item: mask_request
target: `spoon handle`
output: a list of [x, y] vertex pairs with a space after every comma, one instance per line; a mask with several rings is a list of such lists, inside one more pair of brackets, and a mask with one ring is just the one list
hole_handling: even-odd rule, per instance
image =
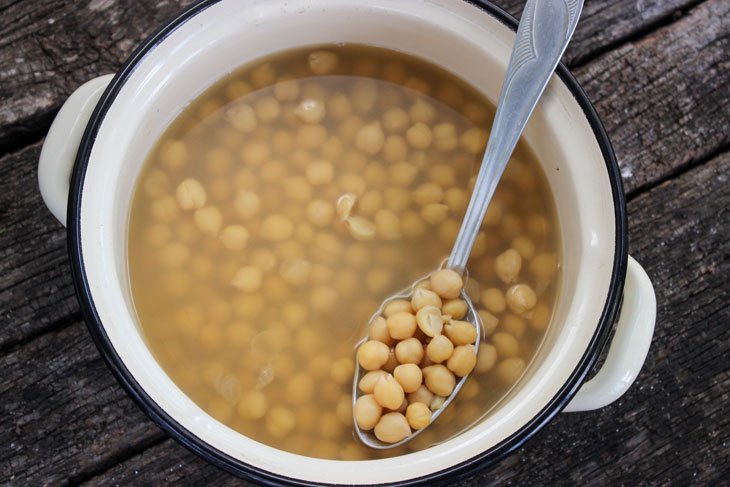
[[488, 206], [506, 165], [525, 126], [573, 34], [583, 5], [583, 0], [527, 0], [517, 32], [491, 133], [472, 195], [463, 221], [447, 264], [449, 268], [464, 269]]

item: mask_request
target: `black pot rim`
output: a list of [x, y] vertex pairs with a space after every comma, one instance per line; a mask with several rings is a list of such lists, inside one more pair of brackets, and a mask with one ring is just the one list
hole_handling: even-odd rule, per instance
[[[84, 266], [80, 229], [80, 213], [84, 178], [92, 147], [102, 121], [124, 83], [146, 54], [178, 27], [202, 11], [222, 0], [201, 0], [178, 14], [143, 42], [121, 67], [99, 100], [82, 137], [71, 178], [67, 216], [68, 226], [67, 238], [73, 281], [85, 321], [95, 343], [116, 378], [142, 410], [160, 427], [179, 442], [211, 463], [235, 475], [264, 485], [311, 486], [330, 485], [288, 477], [247, 464], [216, 449], [199, 438], [176, 421], [151, 398], [134, 378], [115, 350], [106, 332], [95, 307]], [[425, 476], [381, 485], [413, 486], [418, 485], [433, 485], [447, 480], [452, 481], [490, 466], [518, 448], [535, 434], [570, 402], [598, 357], [609, 336], [619, 312], [628, 258], [627, 213], [620, 172], [607, 134], [587, 96], [567, 68], [561, 62], [555, 71], [582, 109], [592, 129], [604, 159], [613, 197], [616, 234], [614, 258], [609, 290], [599, 323], [586, 351], [573, 372], [558, 392], [539, 413], [512, 435], [493, 447], [461, 463]], [[518, 23], [511, 15], [484, 0], [464, 0], [516, 31]]]

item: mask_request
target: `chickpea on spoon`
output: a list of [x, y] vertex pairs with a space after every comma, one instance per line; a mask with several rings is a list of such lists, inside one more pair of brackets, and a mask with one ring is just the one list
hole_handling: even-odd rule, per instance
[[463, 276], [468, 258], [490, 201], [513, 150], [573, 33], [582, 8], [583, 0], [527, 0], [516, 36], [491, 133], [472, 195], [457, 237], [446, 265], [404, 291], [386, 300], [370, 320], [368, 336], [356, 346], [357, 367], [353, 387], [353, 418], [357, 436], [365, 445], [379, 449], [392, 448], [411, 440], [433, 422], [452, 401], [476, 364], [482, 324], [473, 304], [464, 291]]

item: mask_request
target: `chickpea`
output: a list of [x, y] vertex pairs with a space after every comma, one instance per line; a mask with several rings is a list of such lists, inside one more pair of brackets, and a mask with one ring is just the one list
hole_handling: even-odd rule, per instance
[[488, 288], [481, 293], [481, 302], [491, 313], [502, 313], [506, 308], [506, 300], [502, 291], [497, 288]]
[[254, 105], [254, 110], [255, 110], [257, 119], [264, 123], [268, 123], [278, 118], [281, 113], [281, 107], [279, 101], [273, 97], [268, 97], [258, 100]]
[[388, 181], [387, 171], [384, 165], [377, 161], [370, 161], [365, 168], [363, 174], [365, 182], [368, 187], [381, 188], [385, 186]]
[[422, 208], [421, 212], [421, 216], [423, 220], [427, 223], [432, 225], [440, 223], [444, 221], [448, 215], [449, 209], [447, 205], [439, 203], [433, 203], [427, 205]]
[[431, 420], [431, 411], [427, 405], [421, 402], [417, 402], [409, 405], [406, 411], [406, 418], [410, 427], [415, 430], [424, 428], [430, 424]]
[[181, 209], [186, 210], [192, 210], [202, 208], [206, 202], [206, 192], [201, 183], [195, 179], [187, 178], [178, 185], [176, 192], [176, 199]]
[[401, 229], [405, 237], [410, 238], [416, 238], [422, 236], [425, 232], [426, 228], [424, 223], [418, 214], [412, 211], [405, 211], [401, 217]]
[[478, 313], [482, 321], [484, 331], [483, 336], [486, 337], [490, 336], [495, 330], [499, 324], [499, 320], [497, 317], [485, 310], [479, 310]]
[[244, 292], [254, 292], [260, 289], [262, 281], [262, 274], [261, 269], [255, 266], [244, 266], [237, 271], [231, 282], [233, 286]]
[[521, 257], [525, 260], [529, 260], [533, 258], [535, 254], [535, 242], [528, 237], [524, 236], [518, 236], [513, 239], [511, 243], [511, 247], [515, 249], [520, 253]]
[[443, 197], [443, 190], [440, 185], [434, 182], [427, 182], [418, 187], [413, 194], [413, 198], [416, 203], [421, 206], [425, 206], [434, 203], [440, 203]]
[[387, 318], [386, 321], [388, 330], [391, 337], [397, 340], [403, 340], [412, 337], [417, 327], [416, 317], [409, 312], [398, 312]]
[[384, 144], [385, 138], [380, 122], [372, 122], [361, 127], [356, 134], [355, 143], [357, 148], [371, 155], [378, 153], [382, 148]]
[[557, 260], [554, 254], [544, 253], [540, 253], [535, 256], [529, 264], [528, 269], [529, 272], [538, 279], [545, 281], [547, 281], [553, 278], [557, 271]]
[[350, 115], [352, 111], [352, 107], [349, 98], [345, 95], [341, 93], [335, 93], [327, 100], [327, 113], [330, 118], [337, 121], [341, 120]]
[[440, 363], [448, 359], [452, 355], [454, 348], [453, 344], [445, 335], [438, 335], [432, 339], [426, 347], [426, 355], [431, 362], [436, 363]]
[[159, 150], [159, 159], [161, 164], [169, 169], [174, 170], [182, 168], [188, 162], [188, 151], [184, 142], [176, 139], [168, 139], [163, 142]]
[[294, 112], [304, 123], [316, 124], [323, 120], [326, 114], [324, 102], [320, 100], [311, 98], [308, 98], [301, 101]]
[[497, 351], [496, 347], [490, 344], [483, 343], [480, 347], [477, 356], [477, 360], [475, 368], [478, 373], [485, 373], [491, 370], [494, 366], [497, 360]]
[[366, 394], [357, 398], [353, 410], [353, 414], [359, 428], [363, 430], [368, 430], [373, 429], [380, 419], [382, 412], [382, 407], [376, 400], [374, 394]]
[[[442, 305], [442, 301], [438, 294], [431, 290], [422, 287], [414, 290], [411, 300], [411, 307], [417, 312], [421, 309], [428, 306], [434, 307], [441, 310]], [[430, 279], [429, 282], [429, 286], [430, 288]]]
[[341, 187], [344, 192], [349, 192], [353, 193], [358, 196], [360, 196], [365, 192], [367, 185], [363, 178], [356, 174], [350, 173], [346, 173], [338, 178], [338, 183]]
[[366, 241], [371, 240], [375, 237], [376, 227], [372, 222], [362, 217], [355, 216], [347, 219], [345, 223], [350, 234], [354, 238], [361, 241]]
[[497, 276], [504, 282], [508, 284], [515, 281], [520, 272], [522, 262], [522, 258], [517, 250], [511, 248], [497, 256], [494, 266]]
[[289, 239], [292, 235], [294, 230], [294, 225], [290, 219], [280, 215], [272, 215], [263, 220], [260, 232], [261, 232], [261, 237], [267, 240], [279, 242]]
[[412, 184], [418, 174], [418, 168], [414, 165], [407, 162], [397, 162], [391, 166], [390, 165], [389, 172], [390, 182], [396, 186], [407, 187]]
[[370, 323], [368, 335], [369, 339], [379, 341], [389, 346], [393, 344], [393, 340], [389, 333], [386, 320], [382, 316], [378, 316]]
[[444, 326], [444, 332], [449, 339], [456, 345], [466, 345], [475, 343], [477, 336], [477, 331], [475, 326], [468, 322], [462, 321], [453, 321]]
[[377, 234], [379, 237], [385, 240], [398, 240], [401, 236], [400, 221], [396, 213], [387, 209], [381, 209], [376, 212], [375, 217], [375, 223]]
[[550, 322], [552, 312], [550, 308], [546, 304], [542, 303], [538, 303], [533, 310], [532, 315], [529, 319], [529, 323], [532, 328], [539, 331], [545, 330], [548, 326]]
[[471, 345], [463, 345], [455, 347], [453, 352], [447, 361], [447, 368], [453, 372], [457, 377], [463, 377], [469, 374], [475, 367], [477, 360], [477, 356], [475, 346], [470, 344]]
[[244, 419], [255, 420], [262, 418], [266, 414], [267, 408], [267, 401], [265, 395], [260, 390], [253, 390], [242, 395], [239, 401], [237, 409], [238, 415]]
[[401, 108], [390, 108], [383, 113], [383, 126], [388, 133], [401, 133], [405, 131], [409, 124], [410, 120], [408, 113]]
[[383, 158], [386, 162], [395, 163], [405, 160], [408, 152], [408, 145], [406, 139], [399, 135], [390, 135], [385, 138], [383, 149]]
[[420, 367], [414, 363], [407, 363], [398, 366], [394, 369], [393, 376], [401, 385], [405, 393], [412, 393], [418, 390], [422, 383], [422, 373]]
[[301, 286], [307, 283], [309, 279], [311, 269], [311, 265], [309, 261], [297, 258], [286, 260], [281, 262], [279, 269], [281, 276], [287, 283], [293, 286]]
[[467, 302], [459, 298], [454, 298], [456, 299], [451, 299], [444, 302], [442, 307], [441, 312], [445, 315], [451, 316], [452, 319], [460, 320], [464, 318], [468, 310]]
[[407, 312], [412, 313], [412, 308], [410, 302], [404, 299], [396, 299], [391, 301], [385, 306], [383, 314], [384, 314], [386, 318], [389, 317], [397, 312]]
[[193, 216], [194, 222], [200, 231], [205, 234], [213, 236], [217, 235], [221, 227], [223, 218], [219, 209], [214, 206], [208, 206], [195, 210]]
[[334, 288], [327, 286], [317, 286], [310, 292], [310, 302], [313, 308], [320, 312], [328, 313], [332, 311], [335, 307], [339, 298], [339, 293]]
[[369, 113], [375, 105], [378, 90], [377, 85], [372, 79], [362, 79], [355, 82], [353, 89], [351, 98], [353, 107], [356, 112], [362, 115]]
[[416, 338], [412, 337], [401, 341], [395, 346], [395, 354], [396, 358], [400, 364], [416, 364], [420, 363], [424, 355], [423, 344]]
[[311, 376], [306, 373], [297, 373], [290, 378], [286, 385], [285, 397], [288, 403], [292, 405], [301, 405], [309, 402], [312, 398], [314, 391], [314, 382]]
[[519, 352], [519, 344], [515, 337], [508, 333], [504, 332], [496, 332], [491, 338], [498, 355], [501, 358], [507, 358], [516, 356]]
[[324, 50], [317, 50], [309, 54], [308, 59], [309, 66], [312, 72], [318, 75], [323, 75], [331, 73], [336, 69], [338, 62], [338, 56], [334, 53]]
[[306, 177], [310, 184], [317, 186], [330, 183], [334, 178], [334, 168], [331, 162], [324, 160], [315, 160], [306, 167]]
[[472, 154], [478, 154], [483, 152], [486, 146], [488, 135], [485, 131], [477, 127], [472, 127], [462, 134], [460, 138], [460, 142], [463, 149]]
[[445, 366], [441, 364], [435, 364], [422, 369], [426, 386], [430, 391], [439, 396], [447, 397], [452, 393], [456, 382], [454, 374]]
[[273, 88], [275, 98], [280, 101], [294, 101], [299, 97], [300, 91], [300, 86], [298, 80], [294, 79], [285, 79], [276, 83]]
[[534, 308], [537, 300], [535, 292], [532, 289], [528, 284], [515, 284], [508, 289], [506, 295], [505, 300], [511, 311], [518, 314], [522, 314]]
[[373, 340], [369, 340], [360, 346], [357, 351], [357, 358], [358, 362], [363, 369], [370, 371], [379, 369], [387, 363], [390, 350], [387, 345], [379, 341]]
[[442, 298], [449, 299], [458, 298], [463, 287], [463, 281], [460, 275], [456, 272], [450, 269], [442, 269], [431, 274], [430, 281], [431, 289]]
[[409, 110], [411, 120], [415, 122], [422, 122], [425, 124], [432, 122], [436, 114], [433, 105], [421, 98], [418, 98], [411, 106]]
[[414, 403], [419, 402], [429, 405], [434, 398], [434, 394], [423, 384], [418, 387], [416, 391], [412, 392], [407, 395], [407, 399], [410, 404]]
[[526, 323], [523, 318], [512, 313], [507, 312], [502, 315], [500, 322], [500, 328], [504, 331], [511, 334], [513, 336], [518, 340], [522, 338], [525, 332], [526, 328]]
[[388, 374], [385, 370], [374, 370], [373, 371], [367, 372], [360, 380], [358, 384], [359, 389], [365, 394], [369, 394], [373, 393], [376, 384], [381, 378], [385, 378]]
[[230, 225], [225, 227], [224, 227], [220, 233], [219, 237], [224, 247], [230, 250], [237, 251], [243, 250], [246, 246], [249, 238], [249, 233], [246, 228], [240, 225]]
[[233, 208], [237, 215], [244, 220], [249, 220], [257, 216], [261, 206], [260, 198], [256, 193], [245, 190], [239, 190], [233, 202]]
[[497, 367], [497, 376], [504, 384], [514, 384], [520, 378], [526, 367], [526, 365], [523, 359], [519, 357], [513, 357], [502, 360]]
[[405, 397], [404, 391], [400, 383], [391, 375], [389, 374], [378, 381], [375, 386], [374, 393], [375, 400], [383, 407], [394, 410], [398, 409], [402, 403]]
[[254, 140], [244, 144], [241, 151], [241, 158], [244, 164], [251, 167], [257, 167], [264, 163], [270, 157], [270, 148], [266, 143]]
[[411, 146], [416, 149], [426, 149], [431, 145], [432, 139], [432, 135], [431, 130], [428, 125], [420, 122], [417, 122], [410, 127], [406, 132], [406, 139]]
[[306, 212], [308, 220], [316, 227], [325, 227], [331, 224], [333, 220], [335, 212], [334, 206], [328, 201], [320, 199], [311, 200], [307, 207]]
[[419, 309], [416, 314], [416, 319], [419, 329], [427, 336], [432, 338], [441, 334], [444, 324], [444, 323], [440, 309], [434, 306], [427, 305]]
[[[469, 400], [474, 398], [478, 395], [480, 388], [479, 383], [475, 378], [471, 378], [466, 380], [463, 386], [460, 391], [459, 395], [465, 399]], [[479, 415], [481, 413], [477, 412], [475, 416]]]
[[378, 439], [386, 443], [396, 443], [404, 439], [410, 435], [411, 431], [406, 418], [401, 412], [391, 412], [382, 416], [375, 426], [374, 431], [375, 434]]
[[284, 438], [293, 430], [296, 424], [296, 416], [288, 409], [277, 405], [276, 407], [272, 408], [266, 416], [266, 429], [271, 435], [277, 438]]
[[452, 213], [460, 214], [465, 211], [468, 201], [467, 195], [465, 191], [459, 188], [450, 188], [444, 192], [443, 200], [446, 205]]
[[434, 145], [436, 149], [442, 152], [448, 152], [457, 148], [459, 144], [459, 139], [454, 125], [450, 123], [441, 123], [434, 126], [432, 130], [434, 141]]
[[336, 384], [345, 384], [351, 381], [355, 370], [355, 363], [350, 357], [343, 357], [335, 360], [330, 367], [330, 377]]
[[253, 69], [251, 75], [251, 80], [253, 85], [260, 88], [261, 87], [269, 85], [273, 83], [276, 75], [275, 72], [269, 63], [265, 63]]
[[225, 113], [224, 118], [240, 132], [249, 133], [256, 129], [258, 127], [258, 123], [254, 109], [249, 104], [241, 103], [229, 108]]
[[358, 204], [359, 213], [365, 216], [371, 216], [375, 215], [377, 211], [381, 209], [383, 205], [383, 194], [375, 190], [365, 192], [360, 198]]
[[403, 188], [391, 187], [384, 190], [384, 198], [385, 206], [393, 211], [400, 212], [405, 210], [411, 205], [411, 196], [409, 191]]

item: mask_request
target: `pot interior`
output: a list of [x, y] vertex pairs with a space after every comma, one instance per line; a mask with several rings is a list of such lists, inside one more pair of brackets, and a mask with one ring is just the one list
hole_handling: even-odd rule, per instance
[[224, 75], [257, 58], [294, 47], [341, 42], [366, 44], [398, 50], [426, 59], [454, 73], [480, 90], [496, 105], [514, 36], [513, 31], [471, 3], [440, 0], [416, 3], [392, 0], [319, 0], [316, 7], [305, 1], [252, 0], [243, 7], [237, 2], [224, 0], [201, 10], [183, 22], [143, 56], [118, 91], [98, 130], [84, 178], [81, 211], [81, 243], [87, 280], [93, 303], [108, 339], [129, 373], [154, 403], [191, 434], [229, 457], [282, 476], [314, 482], [343, 483], [381, 483], [415, 478], [455, 466], [503, 442], [544, 409], [576, 369], [597, 329], [608, 295], [615, 250], [614, 201], [604, 159], [589, 122], [568, 88], [554, 75], [523, 135], [538, 157], [554, 195], [561, 232], [563, 264], [558, 303], [545, 342], [516, 388], [479, 424], [454, 439], [420, 452], [388, 459], [357, 462], [322, 460], [286, 453], [248, 439], [211, 418], [177, 388], [146, 349], [127, 286], [126, 231], [129, 208], [137, 177], [152, 146], [184, 107]]

